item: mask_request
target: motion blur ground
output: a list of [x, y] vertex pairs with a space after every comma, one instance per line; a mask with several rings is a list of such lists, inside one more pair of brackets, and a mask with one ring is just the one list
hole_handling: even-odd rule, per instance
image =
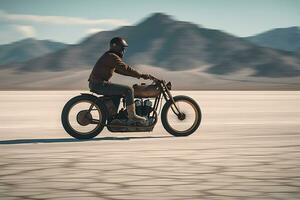
[[300, 193], [300, 137], [300, 92], [278, 91], [175, 91], [171, 94], [187, 94], [196, 100], [202, 108], [203, 119], [200, 128], [192, 136], [181, 138], [171, 137], [158, 122], [153, 132], [147, 133], [110, 133], [105, 129], [95, 140], [79, 142], [67, 135], [63, 130], [60, 124], [60, 113], [65, 102], [70, 98], [78, 93], [78, 91], [40, 91], [6, 92], [2, 91], [0, 95], [0, 199], [79, 199], [85, 197], [89, 199], [97, 198], [104, 199], [247, 199], [300, 199]]

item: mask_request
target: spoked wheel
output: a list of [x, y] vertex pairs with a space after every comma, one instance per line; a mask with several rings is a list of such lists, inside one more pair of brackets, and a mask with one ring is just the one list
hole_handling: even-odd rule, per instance
[[84, 139], [89, 139], [93, 138], [99, 134], [103, 130], [105, 123], [106, 118], [104, 110], [102, 104], [96, 103], [97, 99], [96, 97], [92, 96], [85, 95], [81, 95], [73, 98], [66, 103], [62, 112], [61, 118], [63, 126], [67, 133], [73, 137], [81, 140]]
[[172, 102], [170, 101], [166, 102], [162, 110], [162, 114], [161, 117], [162, 123], [165, 129], [171, 134], [178, 137], [183, 136], [187, 136], [195, 132], [199, 126], [201, 122], [202, 117], [200, 108], [196, 102], [191, 98], [186, 96], [175, 96], [174, 99], [176, 105], [180, 112], [178, 112], [176, 108]]

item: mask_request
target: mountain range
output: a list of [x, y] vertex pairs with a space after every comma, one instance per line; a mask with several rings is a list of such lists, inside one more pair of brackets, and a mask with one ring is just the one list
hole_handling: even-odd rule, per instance
[[63, 43], [51, 41], [49, 40], [37, 40], [33, 38], [29, 38], [8, 44], [2, 45], [0, 45], [0, 65], [2, 64], [15, 63], [27, 61], [31, 59], [43, 56], [46, 54], [54, 52], [61, 49], [65, 48], [67, 45]]
[[[163, 13], [156, 13], [133, 26], [126, 26], [113, 30], [100, 32], [86, 38], [76, 45], [66, 45], [61, 49], [18, 63], [7, 63], [0, 66], [3, 72], [7, 73], [5, 84], [1, 84], [2, 88], [41, 89], [45, 88], [56, 89], [79, 89], [86, 88], [86, 81], [88, 74], [96, 61], [108, 48], [108, 43], [111, 38], [117, 36], [122, 36], [128, 41], [129, 47], [126, 53], [125, 61], [134, 66], [149, 73], [155, 72], [168, 78], [176, 79], [176, 89], [296, 89], [300, 89], [300, 55], [294, 52], [266, 46], [262, 41], [254, 37], [242, 38], [217, 30], [204, 28], [188, 22], [178, 21]], [[9, 82], [14, 76], [18, 77], [18, 81]], [[183, 84], [182, 79], [189, 80]], [[31, 78], [35, 74], [39, 78]], [[260, 38], [261, 34], [256, 36]], [[22, 84], [25, 80], [26, 84]]]
[[279, 28], [264, 32], [260, 34], [253, 36], [245, 38], [246, 39], [255, 44], [261, 46], [268, 47], [276, 49], [288, 51], [292, 52], [296, 52], [300, 53], [300, 27], [298, 27], [294, 26], [294, 27], [283, 28]]

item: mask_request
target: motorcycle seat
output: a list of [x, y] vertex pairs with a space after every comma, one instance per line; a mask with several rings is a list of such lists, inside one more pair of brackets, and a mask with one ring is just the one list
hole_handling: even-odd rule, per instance
[[95, 93], [99, 95], [103, 95], [102, 94], [93, 89], [90, 89], [90, 92]]
[[90, 92], [94, 93], [98, 95], [100, 95], [106, 97], [114, 97], [123, 98], [123, 96], [121, 95], [105, 95], [93, 89], [90, 89]]

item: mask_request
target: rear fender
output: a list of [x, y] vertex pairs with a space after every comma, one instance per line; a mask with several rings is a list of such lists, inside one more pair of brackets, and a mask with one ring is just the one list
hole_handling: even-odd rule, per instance
[[98, 97], [89, 93], [81, 93], [81, 96], [84, 96], [88, 98], [93, 100], [93, 102], [94, 102], [98, 105], [99, 105], [102, 110], [103, 108], [107, 117], [108, 115], [108, 109], [107, 109], [105, 104], [103, 100], [105, 98], [102, 96]]
[[100, 108], [104, 110], [106, 118], [107, 116], [109, 119], [111, 114], [110, 111], [105, 102], [106, 101], [104, 100], [109, 98], [107, 97], [102, 96], [98, 97], [89, 93], [81, 93], [82, 96], [85, 96], [89, 98], [89, 99], [93, 99], [93, 100]]
[[93, 101], [98, 102], [101, 97], [102, 98], [101, 96], [100, 98], [98, 97], [89, 93], [81, 93], [81, 96], [85, 96], [89, 98], [95, 100]]

